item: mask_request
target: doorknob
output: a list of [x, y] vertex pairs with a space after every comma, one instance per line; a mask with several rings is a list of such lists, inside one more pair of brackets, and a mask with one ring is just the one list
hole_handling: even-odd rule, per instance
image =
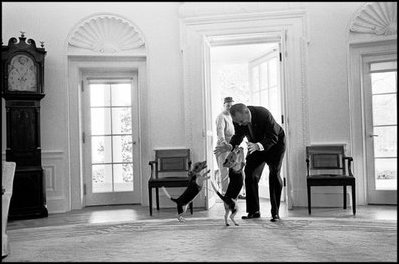
[[380, 135], [377, 135], [371, 134], [370, 137], [378, 137]]
[[133, 141], [134, 146], [136, 143], [136, 141]]

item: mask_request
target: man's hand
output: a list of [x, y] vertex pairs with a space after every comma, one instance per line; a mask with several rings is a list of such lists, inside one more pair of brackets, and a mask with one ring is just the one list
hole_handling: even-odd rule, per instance
[[215, 147], [215, 149], [214, 153], [217, 157], [218, 156], [223, 153], [229, 151], [233, 150], [232, 149], [232, 145], [230, 144], [228, 144], [224, 142], [222, 144]]
[[249, 154], [253, 154], [252, 153], [259, 150], [259, 146], [255, 143], [247, 142], [248, 150]]

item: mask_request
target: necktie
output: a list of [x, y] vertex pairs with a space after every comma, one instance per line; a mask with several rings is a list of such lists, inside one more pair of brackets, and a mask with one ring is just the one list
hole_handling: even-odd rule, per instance
[[250, 142], [253, 142], [255, 140], [253, 131], [252, 126], [252, 124], [250, 123], [248, 123], [248, 127], [251, 139], [250, 138]]

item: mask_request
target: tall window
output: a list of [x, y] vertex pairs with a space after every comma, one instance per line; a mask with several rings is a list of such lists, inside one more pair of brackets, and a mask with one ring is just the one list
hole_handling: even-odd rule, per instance
[[90, 91], [91, 139], [91, 155], [92, 181], [93, 193], [104, 192], [111, 192], [132, 191], [134, 187], [133, 184], [133, 154], [132, 131], [132, 101], [131, 99], [132, 87], [130, 82], [103, 82], [101, 83], [93, 81], [89, 85]]

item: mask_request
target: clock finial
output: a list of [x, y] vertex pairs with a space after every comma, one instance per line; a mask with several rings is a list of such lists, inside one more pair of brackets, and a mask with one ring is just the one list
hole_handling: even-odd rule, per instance
[[42, 48], [44, 48], [44, 41], [39, 41], [41, 45]]
[[21, 35], [21, 39], [22, 38], [26, 37], [23, 35], [27, 32], [21, 31], [20, 30]]

